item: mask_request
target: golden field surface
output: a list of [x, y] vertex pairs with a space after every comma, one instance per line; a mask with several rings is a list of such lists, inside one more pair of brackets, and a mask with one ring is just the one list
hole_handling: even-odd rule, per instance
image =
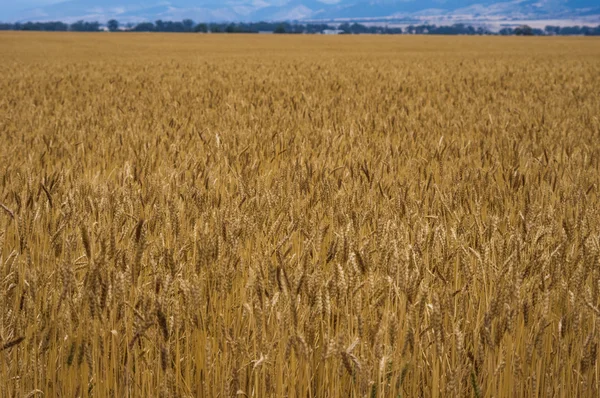
[[431, 37], [126, 34], [0, 33], [0, 396], [5, 397], [539, 397], [597, 397], [600, 393], [600, 198], [600, 40], [588, 38]]

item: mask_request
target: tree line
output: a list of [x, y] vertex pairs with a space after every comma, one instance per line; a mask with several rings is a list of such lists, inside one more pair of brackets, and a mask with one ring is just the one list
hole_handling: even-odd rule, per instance
[[424, 34], [447, 35], [515, 35], [528, 36], [573, 35], [600, 36], [600, 25], [595, 27], [583, 26], [571, 26], [567, 27], [547, 26], [543, 29], [533, 28], [526, 25], [513, 28], [509, 27], [502, 28], [498, 33], [483, 27], [476, 27], [464, 24], [456, 24], [448, 26], [438, 26], [431, 24], [411, 25], [403, 29], [399, 27], [375, 26], [368, 26], [357, 23], [344, 23], [340, 25], [280, 22], [228, 23], [196, 23], [189, 18], [182, 21], [162, 21], [121, 24], [113, 19], [103, 25], [98, 22], [79, 21], [69, 24], [60, 21], [15, 23], [0, 23], [0, 30], [41, 31], [60, 31], [93, 32], [104, 30], [104, 26], [110, 31], [156, 32], [221, 33], [249, 33], [270, 32], [284, 34], [309, 34], [328, 33], [351, 34]]

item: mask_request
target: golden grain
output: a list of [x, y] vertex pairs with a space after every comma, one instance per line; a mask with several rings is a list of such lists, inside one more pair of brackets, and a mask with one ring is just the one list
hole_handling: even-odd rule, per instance
[[4, 32], [0, 34], [0, 140], [0, 354], [0, 396], [200, 396], [309, 397], [486, 396], [599, 396], [600, 369], [597, 361], [600, 318], [600, 146], [596, 145], [600, 132], [600, 45], [594, 38], [407, 37], [360, 37], [98, 34]]

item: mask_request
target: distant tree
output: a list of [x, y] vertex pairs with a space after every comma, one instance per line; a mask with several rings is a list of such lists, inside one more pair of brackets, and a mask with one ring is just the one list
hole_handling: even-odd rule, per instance
[[166, 23], [167, 25], [167, 31], [170, 32], [185, 32], [185, 28], [183, 23], [181, 22], [172, 22], [170, 21]]
[[143, 22], [138, 24], [131, 30], [138, 32], [151, 32], [155, 30], [155, 27], [153, 23], [149, 22]]
[[545, 26], [544, 30], [547, 35], [558, 35], [560, 32], [560, 27], [558, 26]]
[[193, 20], [189, 19], [185, 19], [182, 21], [183, 27], [185, 32], [193, 32], [194, 30], [195, 25]]
[[35, 24], [34, 24], [31, 22], [28, 22], [24, 23], [21, 29], [21, 30], [25, 31], [40, 30], [35, 28]]
[[560, 30], [560, 34], [563, 35], [580, 35], [582, 34], [582, 30], [580, 26], [570, 26], [568, 27], [562, 27]]
[[68, 25], [65, 23], [58, 21], [54, 22], [49, 22], [46, 24], [51, 26], [51, 30], [56, 31], [67, 31], [68, 29]]
[[70, 30], [73, 31], [79, 31], [83, 30], [84, 22], [83, 20], [80, 20], [70, 25]]
[[600, 25], [596, 26], [598, 27], [593, 27], [589, 29], [589, 30], [586, 34], [586, 35], [593, 36], [600, 36]]
[[291, 28], [290, 32], [296, 34], [300, 34], [304, 33], [304, 26], [300, 24], [295, 24], [290, 27]]
[[[432, 24], [410, 25], [404, 30], [398, 27], [380, 26], [367, 26], [357, 23], [344, 23], [337, 26], [322, 24], [303, 24], [296, 21], [290, 22], [267, 22], [213, 23], [209, 24], [201, 23], [195, 25], [191, 18], [181, 21], [167, 21], [157, 20], [154, 24], [150, 22], [144, 22], [137, 25], [130, 23], [124, 25], [127, 29], [140, 32], [210, 32], [247, 33], [268, 32], [292, 34], [305, 33], [321, 33], [326, 30], [333, 30], [337, 29], [347, 34], [387, 34], [394, 35], [406, 33], [411, 34], [461, 35], [490, 35], [495, 34], [483, 27], [475, 27], [464, 24], [460, 24], [436, 26]], [[516, 28], [504, 27], [497, 34], [502, 35], [577, 35], [600, 36], [600, 26], [567, 26], [563, 27], [555, 26], [546, 26], [543, 30], [524, 25]], [[81, 20], [70, 25], [56, 21], [44, 22], [0, 23], [0, 30], [60, 31], [97, 31], [101, 28], [99, 22], [88, 22]], [[107, 22], [107, 26], [110, 31], [119, 30], [119, 22], [113, 19]]]
[[415, 33], [418, 34], [428, 33], [428, 30], [426, 25], [420, 25], [415, 28]]
[[[333, 30], [336, 28], [335, 27], [325, 24], [307, 24], [305, 29], [307, 33], [321, 33], [325, 30]], [[268, 30], [266, 29], [261, 29], [264, 30]]]
[[206, 33], [208, 32], [208, 28], [207, 24], [203, 23], [201, 23], [197, 25], [196, 26], [194, 29], [195, 32], [202, 33]]
[[119, 23], [117, 20], [113, 19], [112, 19], [107, 22], [107, 26], [109, 30], [109, 31], [113, 32], [118, 31], [119, 27]]
[[338, 30], [341, 30], [343, 34], [348, 34], [352, 33], [351, 30], [350, 26], [348, 23], [344, 23], [340, 25], [339, 24]]
[[369, 33], [369, 31], [367, 27], [361, 24], [355, 23], [353, 23], [350, 27], [350, 31], [354, 34], [358, 34]]
[[514, 34], [518, 36], [531, 36], [534, 34], [533, 30], [530, 26], [526, 25], [522, 25], [514, 29]]
[[532, 35], [537, 36], [544, 36], [545, 34], [544, 30], [537, 28], [533, 28], [532, 31]]
[[70, 29], [71, 31], [82, 32], [96, 32], [100, 30], [100, 26], [99, 22], [93, 21], [95, 22], [86, 22], [82, 20], [80, 20], [70, 25]]
[[19, 30], [34, 31], [64, 31], [68, 30], [68, 25], [64, 23], [56, 21], [52, 21], [48, 22], [27, 22], [19, 26]]

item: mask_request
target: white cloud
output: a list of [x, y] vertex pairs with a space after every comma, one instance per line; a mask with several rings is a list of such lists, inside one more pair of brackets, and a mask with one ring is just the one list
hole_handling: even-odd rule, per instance
[[244, 6], [236, 6], [232, 7], [232, 9], [235, 13], [239, 15], [246, 16], [252, 13], [255, 9], [254, 7]]
[[310, 17], [314, 15], [313, 11], [305, 6], [301, 5], [292, 9], [288, 11], [285, 11], [276, 15], [276, 19], [287, 20], [298, 20]]
[[263, 8], [270, 6], [270, 3], [267, 2], [263, 0], [254, 0], [253, 2], [252, 0], [252, 5], [258, 9]]
[[48, 16], [48, 15], [43, 9], [39, 8], [34, 8], [36, 9], [32, 9], [30, 13], [33, 18], [44, 18]]
[[289, 3], [289, 0], [252, 0], [248, 2], [246, 2], [253, 5], [256, 7], [262, 8], [270, 6], [280, 7], [285, 5]]

